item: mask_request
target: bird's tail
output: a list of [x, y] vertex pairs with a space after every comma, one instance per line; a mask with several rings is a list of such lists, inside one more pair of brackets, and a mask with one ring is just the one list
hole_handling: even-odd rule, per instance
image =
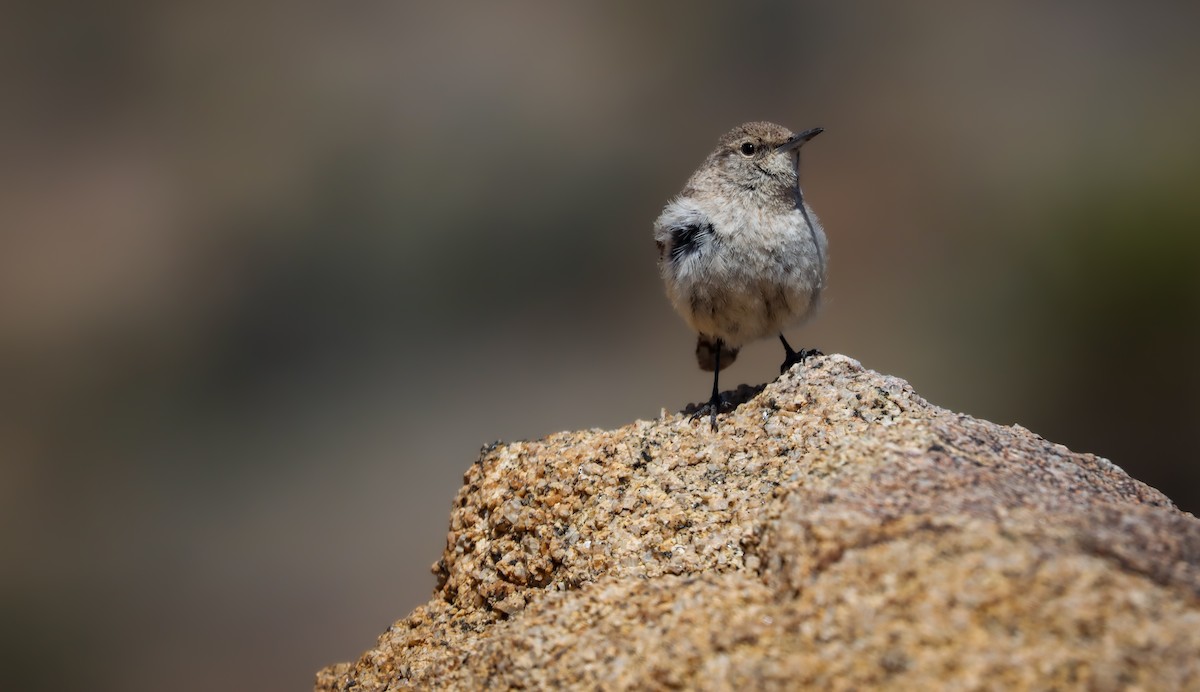
[[705, 371], [713, 371], [717, 369], [717, 355], [719, 351], [719, 369], [723, 370], [736, 360], [740, 348], [730, 348], [719, 339], [700, 334], [698, 338], [696, 349], [696, 356], [700, 368]]

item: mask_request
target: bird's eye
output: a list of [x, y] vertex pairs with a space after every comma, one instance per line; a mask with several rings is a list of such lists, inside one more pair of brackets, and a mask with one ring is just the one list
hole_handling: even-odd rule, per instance
[[751, 156], [755, 153], [756, 149], [754, 144], [750, 142], [746, 142], [741, 145], [740, 150], [743, 155], [747, 156]]

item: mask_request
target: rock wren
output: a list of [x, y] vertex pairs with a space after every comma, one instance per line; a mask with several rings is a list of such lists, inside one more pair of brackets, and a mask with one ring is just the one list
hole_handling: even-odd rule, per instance
[[825, 281], [827, 241], [821, 226], [803, 198], [799, 184], [800, 146], [824, 130], [815, 128], [796, 134], [781, 126], [766, 122], [749, 122], [729, 131], [689, 180], [680, 194], [668, 203], [654, 225], [662, 278], [673, 306], [699, 334], [695, 353], [701, 370], [714, 371], [712, 397], [692, 418], [711, 413], [711, 427], [716, 430], [716, 417], [723, 404], [718, 386], [719, 372], [734, 361], [742, 344], [778, 333], [786, 354], [780, 372], [818, 352], [792, 349], [780, 330], [803, 321], [815, 308]]

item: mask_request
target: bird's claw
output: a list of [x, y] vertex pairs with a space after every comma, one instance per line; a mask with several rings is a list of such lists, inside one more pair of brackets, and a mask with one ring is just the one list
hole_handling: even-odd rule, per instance
[[809, 358], [825, 355], [817, 349], [802, 349], [798, 351], [793, 351], [788, 349], [784, 360], [780, 367], [780, 373], [784, 374], [795, 364], [804, 362]]
[[726, 413], [732, 410], [734, 406], [722, 396], [715, 396], [704, 404], [695, 409], [690, 416], [690, 421], [694, 421], [707, 415], [710, 417], [710, 422], [711, 430], [715, 432], [718, 430], [717, 421], [717, 413]]

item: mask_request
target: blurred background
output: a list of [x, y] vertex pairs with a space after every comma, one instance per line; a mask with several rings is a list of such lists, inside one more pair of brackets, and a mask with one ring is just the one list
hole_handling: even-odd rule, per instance
[[[11, 2], [0, 28], [0, 645], [8, 689], [308, 689], [318, 667], [358, 657], [389, 624], [429, 597], [452, 497], [481, 445], [571, 429], [618, 426], [706, 398], [709, 379], [694, 366], [693, 337], [662, 296], [651, 237], [652, 220], [726, 130], [753, 118], [828, 131], [805, 148], [803, 186], [831, 238], [830, 286], [820, 318], [788, 335], [794, 345], [848, 354], [874, 369], [908, 379], [931, 402], [1003, 423], [1018, 423], [1071, 448], [1105, 456], [1194, 512], [1200, 507], [1197, 424], [1200, 414], [1200, 4], [1179, 2], [931, 3], [443, 3], [118, 0], [106, 3]], [[778, 344], [749, 345], [723, 384], [760, 383], [777, 375]]]

